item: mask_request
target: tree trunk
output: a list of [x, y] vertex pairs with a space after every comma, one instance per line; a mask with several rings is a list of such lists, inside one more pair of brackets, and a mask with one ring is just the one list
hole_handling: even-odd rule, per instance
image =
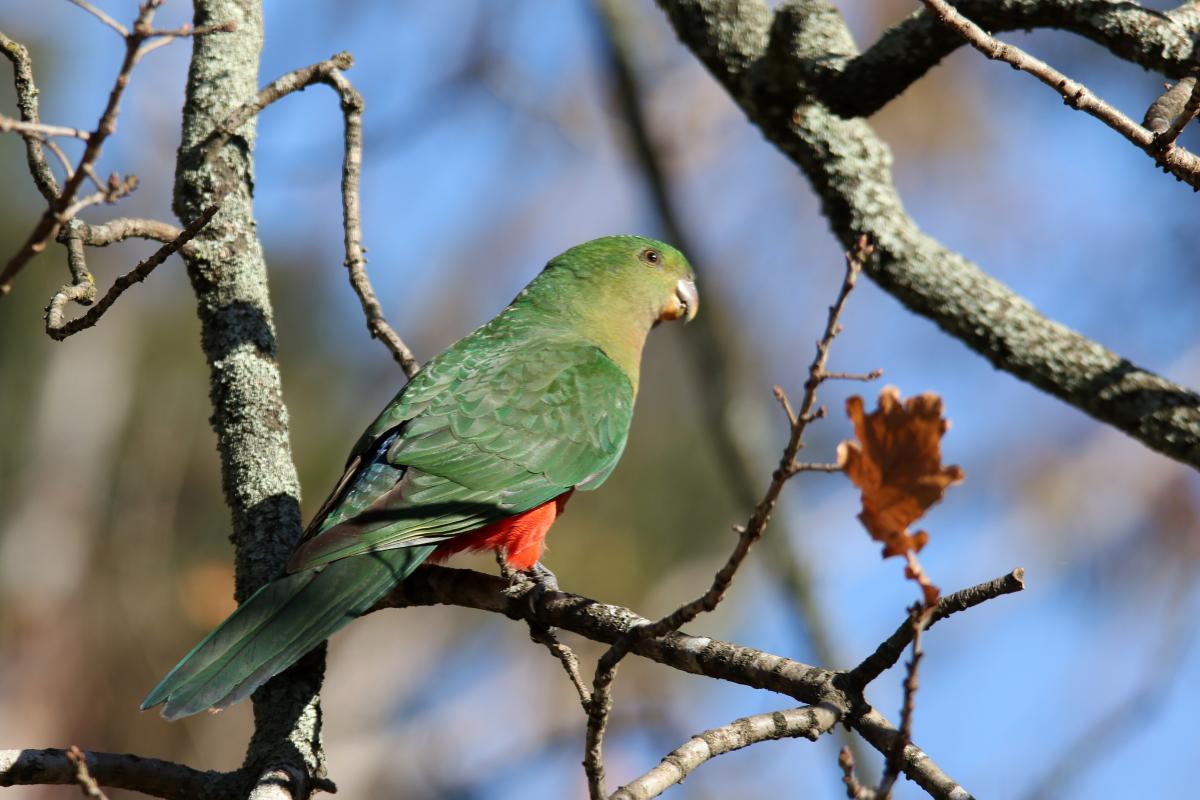
[[[232, 512], [232, 540], [236, 549], [236, 595], [239, 602], [280, 573], [301, 531], [298, 480], [290, 449], [287, 408], [283, 402], [266, 268], [253, 214], [253, 151], [257, 121], [253, 115], [230, 136], [217, 139], [214, 133], [233, 110], [255, 99], [263, 33], [261, 0], [195, 0], [195, 26], [235, 20], [236, 32], [196, 38], [189, 70], [173, 208], [186, 225], [212, 203], [220, 202], [222, 210], [194, 241], [186, 263], [197, 299], [203, 349], [210, 369], [211, 423], [218, 439], [225, 499]], [[318, 694], [324, 670], [324, 646], [254, 694], [255, 732], [246, 755], [246, 766], [256, 775], [283, 769], [286, 781], [276, 774], [266, 793], [304, 796], [310, 775], [324, 775]]]

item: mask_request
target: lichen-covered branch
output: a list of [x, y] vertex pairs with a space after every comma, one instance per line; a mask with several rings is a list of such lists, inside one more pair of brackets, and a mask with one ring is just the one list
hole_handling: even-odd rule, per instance
[[[970, 45], [989, 59], [1001, 61], [1034, 77], [1060, 94], [1066, 104], [1099, 120], [1152, 157], [1166, 170], [1195, 189], [1200, 189], [1200, 158], [1181, 147], [1173, 146], [1174, 140], [1190, 116], [1178, 115], [1182, 123], [1177, 130], [1169, 126], [1162, 136], [1158, 136], [1103, 100], [1081, 83], [1073, 80], [1048, 64], [1013, 45], [998, 41], [944, 0], [922, 0], [940, 22], [963, 37]], [[1196, 109], [1192, 106], [1192, 117]]]
[[[195, 37], [188, 75], [173, 207], [181, 221], [189, 225], [219, 200], [221, 209], [184, 252], [201, 324], [201, 343], [210, 369], [210, 394], [226, 502], [232, 513], [232, 538], [236, 553], [236, 594], [239, 601], [279, 574], [301, 533], [300, 488], [290, 449], [287, 410], [283, 402], [266, 266], [256, 232], [252, 196], [255, 119], [249, 114], [224, 140], [209, 146], [231, 114], [256, 100], [263, 30], [261, 0], [196, 0], [194, 24], [197, 28], [232, 21], [237, 28], [231, 32]], [[255, 732], [246, 754], [246, 766], [257, 774], [270, 775], [283, 768], [299, 776], [299, 784], [274, 782], [262, 791], [292, 791], [295, 797], [306, 796], [308, 778], [325, 774], [317, 694], [323, 677], [324, 650], [321, 646], [254, 694]]]
[[927, 317], [995, 365], [1136, 438], [1149, 447], [1186, 464], [1200, 467], [1200, 395], [1135, 365], [1092, 340], [1040, 314], [1029, 302], [920, 230], [906, 212], [892, 181], [890, 150], [863, 119], [845, 119], [818, 99], [808, 81], [821, 64], [854, 58], [858, 52], [837, 10], [825, 0], [802, 0], [781, 5], [774, 15], [758, 0], [658, 0], [680, 36], [770, 141], [801, 168], [817, 193], [833, 231], [847, 248], [860, 233], [869, 234], [878, 252], [864, 269], [870, 278], [913, 311]]
[[[38, 91], [33, 79], [32, 65], [27, 48], [0, 32], [0, 52], [13, 64], [15, 93], [21, 121], [31, 125], [40, 125]], [[46, 201], [51, 203], [55, 201], [60, 191], [58, 184], [45, 158], [42, 137], [31, 133], [22, 136], [25, 142], [28, 167], [36, 187]]]
[[[829, 731], [838, 721], [845, 720], [882, 753], [894, 744], [897, 731], [880, 715], [872, 710], [846, 673], [813, 666], [745, 646], [675, 631], [660, 637], [631, 639], [631, 653], [682, 671], [779, 693], [811, 707], [782, 712], [786, 725], [771, 715], [749, 717], [750, 736], [742, 736], [737, 729], [746, 727], [747, 720], [736, 721], [706, 740], [707, 757], [694, 739], [682, 747], [693, 768], [707, 758], [757, 741], [784, 736], [816, 736]], [[559, 591], [547, 591], [534, 597], [514, 596], [506, 579], [469, 570], [428, 565], [420, 567], [372, 610], [445, 604], [482, 610], [540, 626], [562, 629], [608, 645], [627, 638], [630, 632], [649, 625], [650, 621], [626, 608]], [[282, 791], [301, 776], [286, 769], [265, 772], [252, 764], [232, 773], [201, 772], [185, 766], [135, 756], [89, 753], [87, 763], [92, 774], [101, 785], [133, 789], [166, 798], [234, 798], [260, 775], [259, 784]], [[72, 782], [75, 777], [63, 750], [0, 751], [0, 786]], [[906, 748], [903, 772], [938, 798], [961, 800], [969, 796], [915, 745]], [[988, 593], [987, 587], [1004, 578], [944, 598], [975, 597]], [[942, 610], [946, 616], [973, 604], [955, 603]], [[655, 782], [675, 773], [670, 767], [655, 771]], [[309, 779], [309, 788], [331, 788], [327, 781]], [[270, 783], [277, 774], [283, 780]]]
[[[964, 0], [956, 3], [957, 8], [991, 33], [1048, 28], [1063, 30], [1091, 40], [1121, 58], [1172, 78], [1186, 76], [1196, 67], [1196, 38], [1200, 28], [1200, 7], [1188, 2], [1166, 13], [1121, 0]], [[843, 117], [870, 116], [898, 96], [944, 58], [964, 44], [963, 39], [947, 29], [926, 11], [921, 9], [885, 31], [874, 44], [861, 53], [825, 62], [818, 84], [820, 100]]]

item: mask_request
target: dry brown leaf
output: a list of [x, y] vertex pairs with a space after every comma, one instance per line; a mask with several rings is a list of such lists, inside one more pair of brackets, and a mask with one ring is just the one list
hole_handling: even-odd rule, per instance
[[857, 441], [843, 441], [838, 448], [838, 463], [861, 492], [863, 509], [858, 517], [873, 539], [884, 543], [883, 557], [896, 556], [919, 552], [929, 539], [925, 531], [910, 532], [909, 527], [943, 496], [945, 489], [963, 479], [963, 471], [957, 466], [941, 466], [940, 440], [950, 425], [942, 416], [943, 404], [938, 394], [925, 393], [902, 402], [898, 388], [888, 386], [880, 392], [877, 411], [866, 414], [862, 397], [854, 396], [847, 400], [847, 412], [854, 425]]

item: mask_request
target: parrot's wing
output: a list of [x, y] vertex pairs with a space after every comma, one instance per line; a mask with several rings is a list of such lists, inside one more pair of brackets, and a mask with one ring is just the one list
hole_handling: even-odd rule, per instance
[[594, 488], [612, 471], [624, 448], [633, 411], [633, 388], [626, 374], [597, 347], [575, 342], [542, 342], [487, 363], [464, 361], [449, 375], [415, 387], [411, 398], [406, 390], [384, 414], [396, 427], [384, 431], [352, 459], [350, 475], [335, 502], [288, 565], [294, 571], [373, 551], [435, 543], [547, 502], [573, 487]]

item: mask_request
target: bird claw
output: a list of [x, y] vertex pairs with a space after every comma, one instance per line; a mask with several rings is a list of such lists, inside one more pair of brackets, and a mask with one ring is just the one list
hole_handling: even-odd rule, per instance
[[534, 615], [544, 596], [549, 592], [559, 592], [560, 590], [555, 574], [541, 563], [537, 562], [529, 570], [509, 572], [506, 576], [510, 581], [510, 586], [502, 593], [513, 599], [525, 598], [528, 604], [530, 615]]

